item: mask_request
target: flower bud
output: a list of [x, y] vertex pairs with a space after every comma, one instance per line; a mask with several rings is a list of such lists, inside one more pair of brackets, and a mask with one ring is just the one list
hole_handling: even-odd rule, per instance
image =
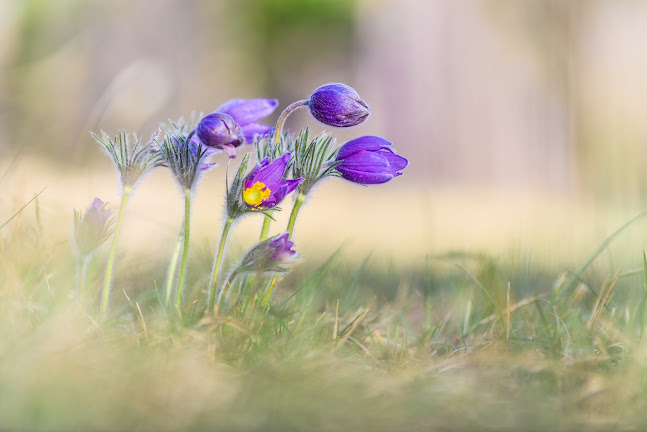
[[337, 127], [351, 127], [362, 123], [369, 115], [368, 105], [361, 99], [356, 91], [349, 86], [339, 83], [334, 83], [322, 86], [315, 90], [308, 101], [311, 113], [315, 119], [327, 125]]
[[230, 115], [241, 127], [247, 143], [254, 143], [254, 135], [266, 136], [274, 129], [270, 126], [258, 123], [258, 121], [272, 114], [278, 105], [278, 99], [272, 99], [258, 98], [256, 99], [233, 99], [218, 107], [216, 111]]
[[378, 136], [364, 136], [352, 140], [342, 145], [335, 160], [342, 162], [334, 168], [340, 173], [343, 178], [349, 181], [363, 185], [384, 183], [402, 174], [400, 171], [408, 165], [407, 159], [397, 155], [390, 148], [392, 144], [388, 141]]
[[208, 147], [225, 151], [231, 159], [236, 157], [236, 153], [235, 148], [243, 144], [245, 139], [241, 128], [230, 115], [223, 113], [216, 112], [208, 115], [201, 119], [196, 129], [196, 133], [201, 142]]
[[235, 270], [236, 274], [250, 271], [265, 272], [283, 272], [287, 271], [285, 265], [294, 262], [298, 256], [297, 252], [291, 249], [295, 244], [289, 240], [289, 234], [285, 233], [264, 240], [258, 243], [247, 252]]
[[99, 198], [95, 198], [84, 214], [75, 211], [75, 240], [78, 251], [83, 256], [88, 255], [103, 243], [111, 235], [111, 223], [109, 223], [109, 219], [111, 212], [109, 209], [105, 209], [105, 205]]

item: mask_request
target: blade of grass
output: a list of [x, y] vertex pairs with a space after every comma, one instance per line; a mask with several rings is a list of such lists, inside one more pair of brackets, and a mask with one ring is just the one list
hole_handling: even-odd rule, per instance
[[458, 268], [460, 268], [477, 286], [486, 296], [491, 303], [495, 306], [498, 316], [502, 325], [504, 325], [505, 322], [502, 310], [495, 300], [488, 291], [475, 276], [470, 273], [466, 268], [459, 264], [456, 264]]
[[644, 334], [645, 326], [647, 318], [647, 257], [644, 250], [643, 253], [643, 295], [641, 305], [639, 312], [640, 318], [640, 335], [639, 340], [641, 340]]
[[0, 224], [0, 229], [2, 229], [3, 228], [17, 216], [32, 202], [43, 192], [48, 188], [44, 188], [39, 192], [31, 199], [25, 204], [13, 215], [1, 225]]

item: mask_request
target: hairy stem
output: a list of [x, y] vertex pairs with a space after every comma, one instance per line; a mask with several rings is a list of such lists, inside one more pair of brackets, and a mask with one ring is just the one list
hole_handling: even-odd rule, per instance
[[113, 268], [115, 254], [118, 240], [123, 220], [128, 199], [132, 190], [132, 186], [124, 186], [122, 196], [119, 214], [113, 235], [106, 271], [100, 311], [100, 318], [101, 320], [105, 319], [107, 312], [110, 292], [112, 272]]
[[291, 212], [287, 227], [287, 231], [291, 238], [293, 231], [295, 222], [299, 211], [306, 197], [305, 193], [299, 192], [297, 195], [293, 208]]
[[177, 264], [183, 244], [184, 230], [184, 226], [183, 224], [178, 235], [175, 248], [171, 257], [167, 271], [165, 291], [164, 300], [164, 304], [167, 305], [169, 303], [174, 281]]
[[300, 100], [302, 101], [297, 101], [286, 107], [279, 117], [277, 121], [276, 128], [274, 134], [273, 145], [277, 145], [282, 135], [282, 131], [285, 121], [290, 114], [297, 109], [304, 106], [307, 106], [309, 101], [307, 100]]
[[188, 257], [190, 234], [190, 216], [191, 194], [190, 190], [186, 189], [184, 192], [185, 202], [184, 229], [183, 251], [178, 287], [176, 294], [175, 304], [181, 309], [183, 287], [185, 278]]
[[216, 289], [224, 253], [225, 246], [229, 231], [234, 220], [231, 218], [227, 218], [224, 225], [219, 244], [214, 261], [210, 284], [208, 307], [207, 313], [212, 314], [214, 313]]
[[266, 239], [268, 235], [270, 224], [272, 220], [269, 216], [265, 215], [259, 239], [261, 241]]

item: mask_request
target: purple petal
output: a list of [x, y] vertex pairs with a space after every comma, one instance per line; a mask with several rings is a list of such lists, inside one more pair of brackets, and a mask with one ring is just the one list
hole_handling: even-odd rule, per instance
[[337, 156], [337, 160], [343, 159], [356, 152], [361, 150], [376, 151], [381, 149], [388, 148], [393, 144], [380, 136], [361, 136], [363, 137], [356, 138], [342, 145]]
[[401, 173], [390, 173], [386, 172], [378, 173], [368, 173], [359, 171], [343, 169], [338, 169], [343, 178], [349, 181], [356, 183], [365, 185], [372, 184], [379, 184], [387, 182], [393, 178], [397, 176], [401, 175]]
[[276, 183], [280, 181], [283, 177], [290, 157], [290, 153], [283, 154], [284, 155], [258, 171], [252, 181], [254, 183], [258, 181], [262, 182], [272, 190], [276, 188]]
[[273, 127], [257, 123], [251, 123], [242, 127], [242, 128], [246, 143], [254, 143], [254, 136], [258, 135], [262, 136], [267, 135], [272, 131]]
[[361, 150], [343, 159], [342, 163], [337, 168], [349, 169], [366, 172], [385, 172], [390, 171], [388, 159], [382, 155], [382, 152], [374, 152]]
[[260, 99], [233, 99], [220, 106], [216, 111], [223, 112], [230, 115], [240, 126], [246, 126], [272, 114], [278, 105], [278, 99]]
[[221, 148], [228, 156], [230, 159], [236, 158], [237, 154], [235, 148], [235, 146], [233, 145], [225, 144], [227, 145], [222, 145]]
[[408, 164], [408, 160], [405, 158], [394, 153], [390, 149], [386, 149], [379, 152], [382, 156], [386, 158], [392, 170], [396, 172], [404, 169]]

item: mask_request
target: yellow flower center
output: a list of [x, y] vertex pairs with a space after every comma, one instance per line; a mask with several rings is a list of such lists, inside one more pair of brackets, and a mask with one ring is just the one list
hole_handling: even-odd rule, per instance
[[265, 184], [261, 182], [255, 182], [252, 186], [248, 188], [243, 191], [243, 198], [245, 202], [251, 206], [255, 207], [259, 207], [271, 194], [271, 190], [267, 188]]

